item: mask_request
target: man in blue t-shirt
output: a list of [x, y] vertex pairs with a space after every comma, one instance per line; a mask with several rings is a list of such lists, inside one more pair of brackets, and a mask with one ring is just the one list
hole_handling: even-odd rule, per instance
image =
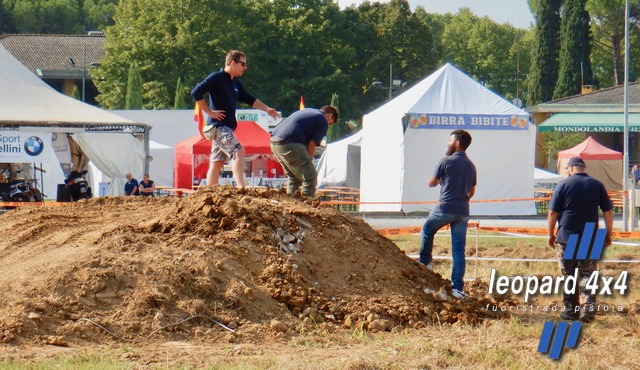
[[[224, 69], [210, 75], [194, 87], [191, 93], [199, 108], [208, 116], [206, 130], [216, 130], [212, 135], [212, 148], [210, 158], [210, 163], [206, 179], [208, 184], [212, 186], [218, 183], [220, 172], [224, 165], [233, 159], [232, 171], [237, 187], [244, 187], [244, 161], [245, 151], [234, 134], [237, 127], [236, 114], [236, 106], [238, 101], [245, 103], [251, 107], [265, 111], [274, 119], [278, 119], [281, 115], [273, 108], [269, 107], [245, 90], [239, 79], [247, 68], [247, 62], [245, 54], [236, 50], [232, 50], [226, 56]], [[209, 93], [209, 104], [204, 100], [205, 93]]]
[[138, 188], [138, 181], [134, 178], [133, 178], [131, 173], [126, 173], [125, 177], [126, 177], [127, 181], [124, 188], [125, 196], [135, 196], [139, 195]]
[[[613, 219], [612, 204], [605, 187], [600, 181], [589, 176], [585, 172], [586, 165], [580, 157], [572, 157], [568, 163], [569, 178], [559, 182], [555, 189], [549, 204], [548, 223], [548, 245], [557, 250], [562, 273], [565, 277], [574, 275], [576, 269], [578, 270], [580, 287], [580, 294], [576, 292], [569, 294], [563, 291], [563, 301], [566, 310], [561, 313], [560, 318], [567, 320], [581, 320], [585, 322], [591, 322], [595, 316], [595, 295], [585, 288], [584, 284], [596, 268], [596, 260], [590, 259], [564, 259], [564, 254], [569, 237], [571, 234], [581, 235], [587, 223], [594, 222], [597, 229], [599, 219], [598, 208], [602, 210], [607, 233], [603, 244], [608, 247], [611, 243], [611, 233], [613, 226]], [[584, 305], [580, 307], [580, 295], [584, 300]], [[555, 232], [556, 222], [558, 226], [557, 234]]]
[[288, 178], [287, 194], [293, 195], [297, 193], [300, 188], [303, 195], [314, 196], [316, 188], [317, 174], [313, 161], [315, 150], [326, 134], [329, 126], [336, 122], [338, 118], [337, 108], [330, 106], [325, 106], [320, 109], [305, 109], [297, 111], [283, 121], [273, 130], [271, 140], [271, 149], [275, 158], [282, 166]]
[[466, 262], [465, 258], [466, 236], [469, 217], [469, 200], [474, 194], [477, 181], [477, 175], [475, 166], [467, 156], [466, 151], [472, 140], [471, 135], [466, 131], [459, 129], [452, 132], [449, 140], [446, 155], [438, 164], [428, 184], [431, 188], [441, 184], [439, 204], [430, 212], [423, 226], [421, 236], [421, 248], [419, 256], [419, 262], [425, 265], [428, 269], [433, 270], [432, 253], [434, 237], [437, 231], [446, 225], [450, 225], [452, 246], [452, 270], [451, 274], [452, 290], [452, 295], [459, 299], [466, 299], [468, 295], [464, 290], [464, 278]]

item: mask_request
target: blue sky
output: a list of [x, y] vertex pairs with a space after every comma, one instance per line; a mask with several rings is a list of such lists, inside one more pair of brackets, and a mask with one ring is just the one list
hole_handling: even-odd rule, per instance
[[[475, 14], [479, 16], [487, 16], [499, 23], [509, 23], [516, 27], [528, 29], [533, 21], [533, 16], [530, 11], [526, 0], [408, 0], [413, 9], [418, 6], [424, 7], [428, 12], [441, 13], [457, 13], [459, 8], [464, 7], [469, 8]], [[339, 6], [344, 7], [363, 2], [363, 0], [338, 0]], [[383, 0], [379, 2], [388, 2]]]

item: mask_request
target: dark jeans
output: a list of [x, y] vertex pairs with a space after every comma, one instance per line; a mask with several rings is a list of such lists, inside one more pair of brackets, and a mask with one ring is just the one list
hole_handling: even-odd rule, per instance
[[459, 290], [463, 290], [464, 286], [464, 278], [466, 263], [465, 257], [466, 237], [469, 216], [444, 213], [437, 210], [430, 213], [423, 226], [421, 235], [422, 237], [420, 254], [418, 261], [426, 265], [432, 262], [432, 253], [434, 236], [438, 230], [447, 225], [451, 226], [452, 256], [452, 266], [451, 279], [453, 288]]

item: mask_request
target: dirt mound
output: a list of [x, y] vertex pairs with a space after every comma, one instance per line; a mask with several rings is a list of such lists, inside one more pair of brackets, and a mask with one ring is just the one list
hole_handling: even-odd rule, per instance
[[[150, 334], [166, 338], [202, 336], [216, 340], [232, 341], [295, 334], [315, 325], [328, 329], [342, 327], [382, 331], [397, 330], [402, 327], [419, 327], [437, 322], [454, 323], [458, 321], [478, 323], [494, 314], [484, 308], [493, 299], [478, 293], [463, 302], [450, 298], [450, 283], [408, 258], [389, 240], [380, 236], [362, 221], [310, 200], [295, 199], [275, 191], [216, 187], [203, 189], [183, 199], [106, 197], [55, 207], [25, 208], [12, 211], [0, 216], [0, 272], [0, 341], [10, 343], [36, 339], [46, 343], [63, 345], [68, 341], [104, 342], [108, 330], [124, 339], [139, 340]], [[434, 293], [425, 293], [423, 288], [430, 288]]]

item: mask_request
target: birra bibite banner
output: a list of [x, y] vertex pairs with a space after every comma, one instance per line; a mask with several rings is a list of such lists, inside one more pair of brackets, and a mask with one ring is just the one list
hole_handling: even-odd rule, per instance
[[479, 129], [488, 130], [527, 130], [529, 127], [529, 117], [526, 115], [501, 115], [479, 114], [432, 113], [409, 113], [409, 127], [416, 129], [454, 129], [475, 130]]
[[51, 145], [51, 133], [18, 131], [10, 130], [0, 130], [0, 163], [49, 163], [50, 159]]

